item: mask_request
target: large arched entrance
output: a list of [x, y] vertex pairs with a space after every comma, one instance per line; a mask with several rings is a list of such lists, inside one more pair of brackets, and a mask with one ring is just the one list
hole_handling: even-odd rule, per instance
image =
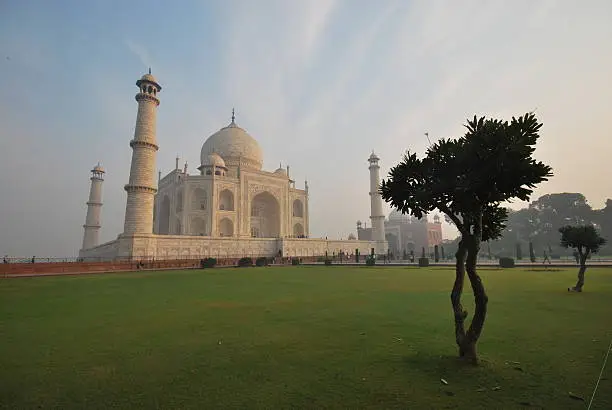
[[385, 234], [385, 238], [388, 243], [388, 249], [391, 254], [395, 257], [399, 255], [400, 254], [398, 237], [394, 234], [390, 233]]
[[166, 194], [162, 200], [161, 205], [161, 209], [158, 215], [159, 221], [159, 234], [167, 235], [169, 234], [170, 218], [170, 199]]
[[250, 219], [251, 231], [252, 236], [257, 237], [271, 238], [280, 236], [280, 208], [277, 200], [273, 195], [268, 192], [262, 192], [253, 197], [251, 204], [251, 215]]

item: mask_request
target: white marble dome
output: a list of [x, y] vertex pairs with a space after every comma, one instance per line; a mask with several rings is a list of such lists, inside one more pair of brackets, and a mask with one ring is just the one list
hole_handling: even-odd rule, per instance
[[214, 152], [210, 154], [206, 156], [206, 157], [202, 162], [202, 166], [209, 167], [213, 167], [213, 166], [225, 168], [226, 166], [225, 162], [221, 156], [215, 152]]
[[232, 121], [228, 126], [223, 128], [209, 137], [202, 146], [201, 153], [201, 162], [203, 166], [211, 153], [215, 153], [222, 157], [227, 167], [240, 167], [246, 169], [250, 169], [261, 170], [263, 165], [263, 156], [261, 148], [255, 139], [248, 134], [245, 130], [238, 126]]

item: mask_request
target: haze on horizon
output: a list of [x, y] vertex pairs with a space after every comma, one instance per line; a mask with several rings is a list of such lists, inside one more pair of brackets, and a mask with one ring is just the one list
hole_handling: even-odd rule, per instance
[[[200, 148], [208, 136], [229, 123], [232, 107], [236, 107], [237, 123], [258, 140], [264, 152], [265, 170], [288, 164], [299, 188], [307, 177], [310, 189], [311, 236], [348, 237], [358, 219], [369, 221], [367, 157], [373, 149], [381, 158], [383, 177], [408, 148], [422, 154], [428, 145], [424, 132], [432, 139], [461, 136], [466, 119], [476, 114], [508, 118], [533, 110], [544, 124], [535, 157], [553, 166], [555, 177], [538, 187], [532, 199], [552, 192], [582, 192], [596, 209], [612, 196], [612, 180], [606, 176], [612, 145], [607, 118], [612, 90], [612, 2], [604, 1], [395, 1], [184, 1], [179, 6], [143, 1], [8, 1], [0, 4], [0, 253], [12, 256], [70, 257], [77, 254], [82, 238], [91, 169], [99, 160], [107, 170], [103, 196], [101, 243], [114, 239], [122, 231], [131, 152], [129, 145], [136, 117], [135, 82], [150, 66], [162, 86], [158, 116], [158, 167], [164, 174], [173, 168], [177, 153], [193, 174], [199, 164]], [[444, 237], [453, 238], [456, 232], [445, 224]]]

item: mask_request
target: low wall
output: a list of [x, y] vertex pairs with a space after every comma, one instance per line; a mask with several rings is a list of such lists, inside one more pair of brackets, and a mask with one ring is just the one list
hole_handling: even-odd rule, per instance
[[[144, 269], [156, 270], [167, 269], [179, 269], [200, 268], [200, 259], [178, 259], [180, 260], [127, 261], [87, 262], [16, 263], [0, 264], [0, 276], [48, 274], [86, 273], [107, 272], [134, 271]], [[234, 257], [230, 258], [223, 258], [217, 259], [217, 266], [237, 266], [240, 257]], [[274, 258], [274, 263], [280, 265], [287, 264], [291, 264], [291, 258]], [[316, 262], [322, 257], [304, 257], [299, 259], [306, 263], [311, 263]], [[256, 258], [252, 258], [254, 263]]]

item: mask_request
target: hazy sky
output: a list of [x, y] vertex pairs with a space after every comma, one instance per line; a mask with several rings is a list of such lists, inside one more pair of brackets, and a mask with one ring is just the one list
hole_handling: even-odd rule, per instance
[[[612, 95], [612, 1], [382, 1], [359, 0], [197, 1], [57, 1], [0, 0], [0, 253], [15, 256], [75, 256], [81, 244], [91, 168], [100, 160], [106, 168], [101, 241], [112, 240], [122, 231], [132, 139], [137, 107], [135, 82], [150, 66], [163, 88], [158, 115], [158, 168], [168, 173], [178, 153], [193, 173], [199, 164], [200, 147], [208, 136], [229, 123], [232, 107], [236, 107], [237, 123], [257, 139], [263, 150], [266, 170], [288, 164], [300, 188], [307, 177], [310, 188], [311, 233], [315, 236], [345, 237], [355, 229], [355, 221], [369, 218], [367, 158], [373, 148], [381, 158], [382, 174], [400, 160], [405, 148], [422, 153], [427, 146], [426, 131], [432, 139], [462, 135], [466, 118], [476, 114], [508, 117], [535, 110], [544, 125], [536, 156], [553, 166], [556, 177], [538, 188], [535, 197], [548, 192], [582, 192], [597, 209], [612, 195], [610, 118]], [[446, 225], [445, 236], [454, 236]]]

